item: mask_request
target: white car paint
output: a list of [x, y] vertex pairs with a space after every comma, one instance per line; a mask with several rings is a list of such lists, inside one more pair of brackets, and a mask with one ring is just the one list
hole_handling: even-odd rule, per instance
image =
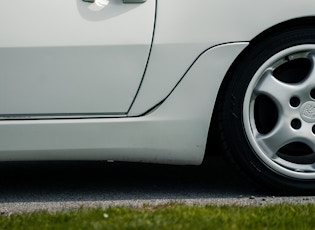
[[25, 1], [13, 0], [2, 4], [0, 8], [0, 27], [1, 31], [0, 46], [0, 66], [0, 117], [21, 115], [26, 116], [30, 115], [75, 114], [95, 114], [99, 116], [110, 114], [123, 114], [127, 112], [139, 87], [147, 61], [152, 40], [155, 11], [155, 0], [149, 0], [143, 4], [125, 4], [120, 0], [103, 1], [99, 0], [94, 3], [87, 3], [80, 0], [63, 0], [45, 1], [33, 0]]
[[[0, 160], [6, 161], [12, 160], [108, 160], [151, 162], [171, 164], [200, 164], [203, 160], [210, 119], [216, 96], [222, 77], [226, 72], [226, 66], [230, 66], [238, 54], [246, 47], [247, 43], [237, 43], [235, 44], [224, 45], [211, 49], [203, 54], [189, 71], [187, 75], [165, 102], [149, 114], [143, 117], [125, 118], [114, 118], [92, 119], [48, 120], [0, 121]], [[218, 77], [212, 78], [208, 77], [208, 71], [215, 71]], [[217, 90], [209, 91], [209, 84]]]
[[157, 0], [157, 14], [154, 41], [149, 63], [143, 83], [134, 104], [129, 112], [129, 116], [135, 116], [143, 114], [149, 109], [164, 100], [169, 93], [183, 76], [195, 59], [208, 48], [221, 44], [238, 41], [249, 41], [259, 34], [263, 31], [275, 25], [288, 20], [308, 16], [314, 16], [314, 11], [315, 3], [308, 0], [279, 0], [275, 1], [271, 0], [262, 1], [242, 0], [237, 1], [225, 0], [216, 1], [202, 0], [195, 1], [171, 0]]

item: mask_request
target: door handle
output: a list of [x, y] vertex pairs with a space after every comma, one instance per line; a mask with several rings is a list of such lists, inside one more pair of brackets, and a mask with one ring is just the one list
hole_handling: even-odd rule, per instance
[[123, 0], [123, 3], [142, 3], [146, 2], [146, 0]]
[[[123, 3], [142, 3], [146, 2], [146, 0], [123, 0]], [[94, 0], [82, 0], [82, 1], [90, 3], [94, 3], [96, 1]]]

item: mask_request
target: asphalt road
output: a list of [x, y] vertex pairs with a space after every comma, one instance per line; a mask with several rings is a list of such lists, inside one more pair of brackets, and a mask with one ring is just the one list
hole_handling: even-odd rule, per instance
[[287, 202], [292, 203], [315, 203], [315, 197], [281, 197], [258, 190], [229, 167], [221, 157], [212, 157], [210, 163], [200, 166], [174, 166], [128, 163], [86, 162], [58, 162], [0, 163], [0, 174], [1, 178], [0, 189], [0, 214], [5, 215], [16, 212], [25, 212], [39, 210], [45, 210], [52, 211], [75, 208], [82, 206], [91, 207], [99, 206], [104, 207], [120, 205], [140, 206], [144, 204], [156, 205], [171, 202], [179, 202], [189, 204], [220, 204], [260, 205]]

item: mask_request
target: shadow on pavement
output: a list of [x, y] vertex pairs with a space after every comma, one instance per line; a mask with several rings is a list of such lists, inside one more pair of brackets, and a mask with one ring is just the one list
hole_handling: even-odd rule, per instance
[[0, 163], [1, 182], [0, 187], [0, 202], [28, 202], [83, 201], [142, 199], [190, 199], [215, 198], [224, 198], [251, 195], [260, 193], [254, 190], [256, 189], [227, 165], [221, 157], [215, 156], [210, 158], [209, 162], [200, 166], [177, 166], [131, 163], [84, 162], [18, 162]]

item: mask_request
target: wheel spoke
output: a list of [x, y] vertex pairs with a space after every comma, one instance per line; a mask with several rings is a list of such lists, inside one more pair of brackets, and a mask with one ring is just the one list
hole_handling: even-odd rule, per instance
[[278, 80], [272, 75], [272, 71], [271, 70], [267, 70], [262, 77], [260, 81], [256, 87], [255, 88], [255, 93], [258, 94], [263, 94], [268, 96], [279, 106], [283, 105], [285, 102], [285, 105], [295, 89], [295, 86], [288, 84], [282, 82]]
[[315, 164], [298, 164], [289, 162], [284, 160], [280, 158], [276, 158], [278, 159], [273, 160], [280, 165], [286, 168], [296, 172], [315, 172]]
[[315, 163], [311, 164], [309, 164], [301, 166], [300, 166], [303, 171], [310, 172], [315, 172]]
[[303, 86], [307, 87], [311, 85], [313, 85], [314, 88], [315, 82], [315, 53], [311, 53], [310, 55], [309, 53], [309, 57], [308, 55], [310, 62], [311, 60], [311, 70], [308, 76], [302, 84]]
[[287, 144], [292, 142], [297, 138], [296, 136], [289, 127], [289, 125], [285, 124], [284, 120], [281, 120], [272, 131], [267, 134], [263, 135], [261, 134], [257, 134], [256, 137], [257, 143], [261, 146], [268, 157], [272, 159], [276, 158], [276, 155], [280, 148]]

